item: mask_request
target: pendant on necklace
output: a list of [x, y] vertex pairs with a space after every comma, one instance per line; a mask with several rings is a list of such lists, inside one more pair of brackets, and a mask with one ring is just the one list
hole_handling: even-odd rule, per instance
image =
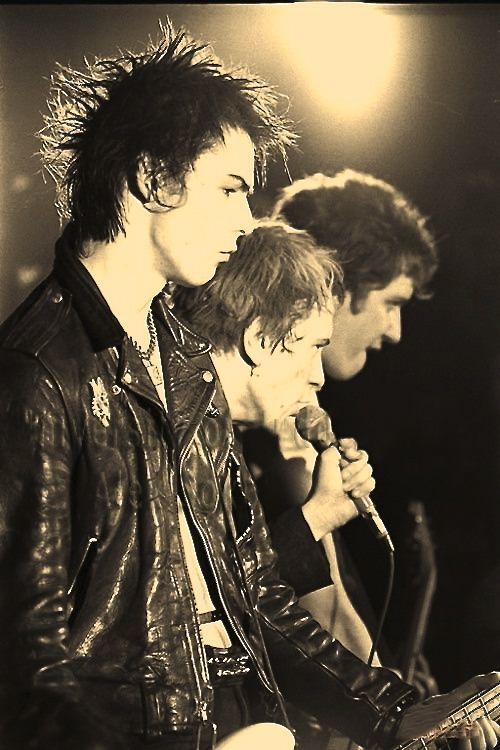
[[152, 381], [155, 387], [163, 385], [163, 379], [162, 374], [159, 367], [153, 363], [152, 364], [148, 359], [147, 364], [147, 368], [150, 375]]

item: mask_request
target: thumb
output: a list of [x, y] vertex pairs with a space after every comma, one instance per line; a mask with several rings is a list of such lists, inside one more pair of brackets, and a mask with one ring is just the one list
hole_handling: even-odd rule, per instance
[[343, 494], [342, 478], [341, 474], [340, 465], [341, 457], [339, 452], [334, 446], [330, 446], [319, 454], [315, 464], [314, 475], [314, 486], [316, 490], [330, 494]]

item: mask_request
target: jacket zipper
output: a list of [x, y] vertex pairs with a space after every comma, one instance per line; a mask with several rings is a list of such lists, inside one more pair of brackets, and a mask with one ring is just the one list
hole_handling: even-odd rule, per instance
[[73, 592], [74, 588], [82, 570], [90, 554], [91, 548], [98, 543], [98, 537], [90, 537], [87, 542], [84, 553], [75, 573], [72, 582], [67, 591], [67, 595], [70, 596]]
[[[199, 615], [194, 592], [191, 582], [181, 533], [179, 519], [177, 514], [177, 529], [178, 535], [184, 567], [187, 573], [187, 581], [191, 602], [198, 618], [199, 621]], [[209, 681], [208, 663], [206, 659], [204, 648], [201, 648], [202, 656], [202, 665], [205, 679]], [[195, 669], [198, 689], [199, 687], [200, 702], [205, 703], [202, 699], [201, 685], [199, 685], [198, 676]], [[189, 642], [190, 652], [193, 659], [193, 667], [195, 666], [194, 657], [192, 650], [190, 640]]]
[[[188, 626], [184, 623], [184, 628], [195, 679], [198, 694], [197, 705], [197, 714], [200, 718], [203, 724], [209, 723], [208, 702], [204, 700], [193, 651]], [[192, 586], [190, 580], [180, 530], [179, 520], [177, 524], [181, 550], [187, 575], [188, 586], [192, 603], [196, 612], [197, 616], [199, 615]], [[205, 651], [202, 643], [200, 650], [201, 654], [202, 668], [206, 682], [210, 681]], [[211, 724], [212, 730], [212, 748], [215, 747], [217, 732], [217, 726], [212, 720]], [[201, 741], [201, 725], [197, 733], [196, 750], [199, 750]]]
[[[187, 624], [184, 624], [184, 628], [194, 672], [195, 676], [196, 685], [199, 697], [197, 702], [198, 704], [198, 710], [197, 712], [203, 722], [208, 722], [208, 704], [203, 698], [201, 685], [196, 668], [194, 655], [191, 644], [189, 630]], [[205, 671], [205, 658], [202, 657], [203, 666]], [[208, 671], [206, 676], [208, 682]]]

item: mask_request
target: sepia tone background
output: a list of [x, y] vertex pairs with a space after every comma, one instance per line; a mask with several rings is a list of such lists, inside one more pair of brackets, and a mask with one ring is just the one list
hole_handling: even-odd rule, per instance
[[[369, 172], [398, 186], [428, 215], [439, 242], [442, 260], [430, 302], [412, 302], [404, 312], [402, 344], [370, 355], [366, 369], [349, 383], [327, 383], [322, 397], [332, 414], [337, 435], [354, 435], [369, 452], [378, 483], [374, 496], [398, 550], [394, 597], [384, 636], [395, 651], [403, 645], [411, 622], [419, 565], [407, 512], [410, 500], [424, 501], [430, 523], [438, 569], [438, 582], [425, 650], [443, 690], [476, 672], [500, 667], [500, 542], [500, 334], [500, 5], [364, 5], [309, 3], [293, 4], [2, 5], [0, 13], [0, 321], [50, 269], [53, 247], [59, 229], [54, 207], [52, 185], [43, 181], [36, 153], [50, 74], [56, 61], [79, 66], [84, 56], [113, 54], [117, 47], [139, 49], [149, 36], [157, 35], [158, 20], [169, 16], [176, 26], [183, 25], [197, 38], [210, 43], [225, 62], [245, 63], [289, 96], [290, 115], [301, 133], [300, 148], [290, 155], [289, 170], [293, 179], [316, 171], [333, 172], [348, 166]], [[344, 534], [377, 612], [380, 606], [387, 577], [385, 555], [358, 520]], [[287, 179], [283, 166], [271, 167], [268, 185], [253, 198], [255, 214], [264, 214]]]

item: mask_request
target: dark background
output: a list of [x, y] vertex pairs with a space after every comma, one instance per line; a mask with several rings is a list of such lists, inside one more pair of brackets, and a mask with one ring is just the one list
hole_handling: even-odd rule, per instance
[[[500, 614], [499, 497], [500, 326], [498, 285], [500, 280], [500, 141], [500, 7], [492, 4], [374, 6], [397, 26], [400, 36], [392, 76], [372, 107], [354, 118], [336, 105], [336, 87], [363, 61], [367, 76], [382, 54], [359, 39], [360, 25], [334, 36], [341, 22], [339, 4], [330, 4], [330, 17], [315, 3], [290, 4], [186, 5], [5, 5], [0, 8], [0, 212], [1, 220], [0, 319], [4, 318], [50, 268], [53, 242], [58, 233], [52, 187], [41, 178], [34, 133], [41, 127], [50, 73], [55, 61], [79, 66], [83, 57], [113, 53], [117, 47], [138, 49], [149, 35], [156, 37], [158, 20], [168, 14], [176, 25], [183, 24], [196, 37], [211, 43], [225, 62], [245, 63], [290, 97], [290, 112], [301, 134], [300, 151], [291, 154], [289, 167], [293, 179], [315, 171], [333, 172], [347, 166], [370, 172], [398, 186], [429, 216], [439, 241], [442, 260], [432, 301], [410, 303], [404, 314], [404, 337], [401, 345], [370, 355], [365, 371], [348, 383], [328, 383], [322, 396], [333, 414], [337, 434], [354, 434], [369, 452], [378, 482], [374, 496], [398, 549], [395, 593], [385, 634], [394, 649], [404, 641], [412, 613], [411, 586], [416, 568], [408, 536], [407, 504], [414, 498], [425, 502], [434, 539], [439, 578], [425, 651], [443, 689], [476, 672], [500, 667], [499, 618]], [[378, 609], [386, 578], [385, 556], [358, 520], [346, 532], [347, 541]], [[272, 167], [266, 190], [255, 197], [255, 212], [263, 213], [287, 178], [282, 167]], [[346, 51], [334, 55], [343, 41]]]

